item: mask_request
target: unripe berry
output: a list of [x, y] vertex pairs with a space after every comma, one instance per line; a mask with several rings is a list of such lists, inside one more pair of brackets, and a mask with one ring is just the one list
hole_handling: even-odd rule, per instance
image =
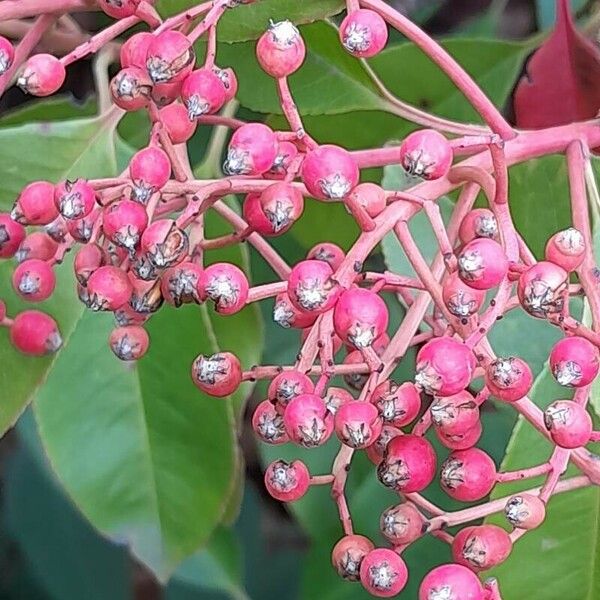
[[369, 216], [373, 218], [378, 216], [387, 206], [385, 191], [377, 184], [367, 182], [358, 185], [351, 191], [350, 196], [356, 202], [363, 207]]
[[408, 493], [421, 491], [429, 485], [435, 476], [436, 464], [436, 454], [430, 443], [424, 438], [410, 434], [395, 437], [389, 441], [382, 461], [377, 467], [377, 475], [382, 484], [398, 492]]
[[191, 373], [193, 381], [198, 388], [209, 395], [217, 397], [224, 397], [230, 395], [237, 390], [242, 380], [242, 372], [239, 359], [233, 354], [229, 352], [220, 352], [210, 356], [200, 355], [193, 361]]
[[40, 356], [56, 352], [62, 346], [62, 340], [56, 323], [53, 318], [42, 312], [34, 310], [29, 310], [17, 314], [10, 328], [10, 339], [13, 346], [23, 353], [34, 356]]
[[544, 502], [538, 497], [528, 493], [521, 493], [513, 496], [507, 501], [504, 511], [505, 516], [509, 523], [515, 527], [528, 530], [538, 527], [545, 520], [546, 508]]
[[55, 205], [60, 214], [66, 219], [79, 219], [85, 217], [91, 212], [95, 205], [96, 198], [94, 188], [85, 180], [77, 179], [73, 182], [66, 180], [56, 185], [54, 192], [54, 199]]
[[545, 257], [547, 261], [553, 262], [569, 272], [573, 271], [580, 267], [585, 257], [585, 241], [581, 232], [572, 227], [555, 233], [548, 241], [545, 250]]
[[509, 263], [503, 248], [498, 242], [487, 238], [476, 238], [463, 247], [458, 256], [458, 275], [465, 284], [477, 290], [487, 290], [498, 286], [507, 274]]
[[36, 231], [27, 235], [19, 247], [15, 254], [15, 258], [19, 263], [29, 259], [38, 259], [43, 261], [47, 261], [53, 258], [58, 248], [58, 244], [46, 233], [42, 231]]
[[138, 325], [131, 325], [127, 326], [114, 328], [110, 335], [109, 342], [110, 347], [113, 352], [120, 360], [127, 361], [138, 360], [146, 354], [149, 346], [149, 337], [145, 329]]
[[181, 98], [187, 109], [187, 116], [190, 121], [198, 119], [201, 115], [213, 114], [219, 110], [224, 104], [226, 100], [226, 93], [225, 88], [220, 78], [215, 74], [213, 70], [206, 68], [201, 68], [191, 72], [183, 82], [181, 89]]
[[119, 19], [125, 18], [134, 15], [141, 1], [142, 0], [98, 0], [98, 4], [103, 11], [108, 15], [114, 18]]
[[549, 405], [544, 412], [544, 423], [554, 443], [564, 448], [571, 449], [578, 448], [588, 443], [592, 432], [593, 426], [591, 417], [585, 408], [576, 402], [568, 400], [558, 400]]
[[141, 237], [140, 246], [141, 250], [157, 268], [162, 269], [174, 266], [181, 262], [186, 258], [189, 247], [189, 241], [186, 232], [178, 227], [172, 219], [160, 219], [149, 225], [143, 232]]
[[307, 375], [295, 370], [286, 370], [277, 375], [271, 382], [268, 388], [267, 396], [270, 401], [276, 403], [279, 412], [283, 412], [291, 400], [300, 395], [311, 394], [314, 390], [314, 384]]
[[278, 150], [277, 136], [268, 126], [262, 123], [246, 123], [234, 132], [229, 143], [227, 156], [223, 168], [228, 175], [250, 175], [255, 176], [263, 174], [270, 169], [277, 156]]
[[579, 388], [590, 384], [597, 376], [599, 370], [600, 355], [597, 347], [586, 339], [578, 336], [564, 338], [558, 341], [552, 349], [549, 359], [550, 368], [556, 380], [563, 386]]
[[139, 244], [141, 236], [148, 224], [148, 218], [145, 208], [137, 202], [129, 200], [122, 200], [112, 204], [104, 209], [102, 225], [103, 232], [105, 236], [119, 246], [125, 248], [130, 252], [134, 250]]
[[276, 499], [283, 502], [290, 502], [298, 500], [305, 494], [309, 487], [310, 483], [310, 474], [305, 464], [299, 460], [295, 460], [291, 463], [281, 460], [276, 460], [267, 467], [264, 477], [265, 486], [270, 495]]
[[212, 70], [222, 83], [225, 90], [225, 102], [228, 102], [235, 98], [238, 88], [238, 82], [234, 70], [231, 68], [225, 68], [223, 69], [213, 66]]
[[239, 268], [232, 264], [228, 263], [216, 263], [206, 268], [201, 275], [198, 288], [202, 298], [207, 298], [213, 301], [215, 305], [215, 310], [221, 314], [227, 315], [239, 312], [245, 305], [248, 295], [249, 286], [248, 281], [245, 275]]
[[117, 267], [107, 265], [99, 268], [92, 273], [87, 282], [87, 288], [89, 296], [89, 302], [88, 307], [94, 311], [113, 311], [119, 308], [128, 302], [131, 296], [133, 288], [127, 274]]
[[[352, 388], [361, 391], [368, 379], [368, 372], [363, 372], [361, 373], [356, 372], [345, 374], [343, 377], [346, 384]], [[343, 361], [343, 365], [354, 365], [363, 363], [364, 365], [365, 360], [362, 354], [359, 350], [356, 350], [347, 354]]]
[[483, 430], [481, 422], [478, 420], [471, 428], [459, 433], [447, 433], [439, 428], [435, 428], [435, 432], [438, 439], [444, 446], [452, 450], [464, 450], [472, 447], [476, 445], [480, 438]]
[[361, 449], [365, 448], [371, 444], [379, 437], [382, 427], [382, 422], [376, 407], [372, 403], [353, 401], [341, 405], [335, 414], [334, 421], [334, 426], [336, 434], [341, 441], [346, 445], [355, 449]]
[[503, 529], [495, 525], [484, 525], [464, 528], [456, 535], [452, 545], [453, 560], [457, 563], [465, 566], [476, 572], [489, 569], [504, 562], [512, 550], [512, 542], [508, 533]]
[[283, 417], [276, 409], [272, 402], [268, 400], [263, 400], [256, 408], [253, 414], [252, 421], [253, 430], [262, 441], [269, 444], [280, 444], [288, 442], [289, 438], [285, 430]]
[[303, 63], [306, 52], [305, 44], [298, 29], [288, 20], [271, 24], [266, 32], [259, 38], [256, 48], [256, 54], [259, 64], [266, 73], [275, 78], [287, 77], [296, 71]]
[[161, 277], [161, 291], [164, 298], [169, 304], [179, 307], [183, 304], [193, 303], [200, 304], [202, 300], [199, 291], [199, 284], [203, 270], [201, 266], [189, 261], [184, 261], [178, 265], [167, 269]]
[[459, 238], [465, 245], [476, 238], [485, 238], [498, 239], [498, 224], [495, 216], [493, 212], [486, 208], [479, 208], [469, 211], [462, 221], [459, 230]]
[[190, 41], [183, 33], [173, 30], [167, 30], [153, 37], [148, 47], [146, 59], [146, 67], [151, 79], [154, 84], [167, 83], [174, 83], [183, 81], [192, 70], [195, 58], [194, 51]]
[[332, 551], [332, 563], [339, 576], [348, 581], [359, 581], [360, 577], [360, 566], [363, 559], [374, 547], [373, 543], [367, 538], [360, 535], [353, 534], [351, 535], [346, 535], [337, 542]]
[[471, 570], [461, 565], [453, 564], [445, 564], [437, 567], [428, 573], [422, 581], [419, 590], [418, 600], [484, 600], [486, 595], [478, 578]]
[[14, 48], [10, 41], [4, 37], [0, 35], [0, 75], [2, 75], [12, 66], [14, 59]]
[[413, 421], [417, 416], [421, 407], [421, 400], [419, 392], [416, 387], [412, 382], [405, 382], [399, 385], [392, 380], [386, 380], [377, 386], [371, 395], [369, 399], [377, 408], [384, 422], [397, 427], [402, 427]]
[[77, 253], [74, 260], [74, 271], [79, 284], [85, 286], [91, 274], [106, 263], [107, 258], [102, 248], [96, 244], [87, 244], [80, 249]]
[[15, 220], [14, 221], [8, 213], [0, 213], [0, 258], [9, 258], [15, 255], [26, 236], [26, 232], [23, 226]]
[[13, 273], [12, 282], [14, 289], [20, 297], [29, 302], [40, 302], [49, 298], [55, 289], [56, 279], [53, 269], [46, 261], [38, 259], [28, 259], [18, 265]]
[[445, 176], [448, 172], [452, 163], [453, 155], [449, 142], [442, 134], [434, 130], [428, 129], [413, 132], [405, 138], [400, 147], [399, 154], [400, 162], [406, 171], [411, 175], [416, 175], [428, 180], [434, 180]]
[[273, 320], [279, 325], [284, 328], [294, 328], [303, 329], [313, 325], [318, 315], [305, 312], [298, 309], [290, 300], [287, 292], [282, 292], [276, 296], [273, 311]]
[[65, 67], [58, 58], [50, 54], [37, 54], [30, 57], [27, 61], [17, 80], [17, 85], [26, 93], [41, 97], [50, 95], [57, 91], [63, 84], [66, 76]]
[[567, 290], [568, 280], [568, 274], [564, 269], [553, 263], [545, 261], [540, 261], [521, 274], [518, 281], [517, 291], [520, 303], [526, 312], [537, 318], [546, 318], [550, 315], [561, 312], [564, 305], [564, 294]]
[[369, 58], [378, 54], [385, 46], [387, 42], [388, 34], [386, 22], [377, 12], [366, 9], [357, 9], [348, 14], [341, 24], [339, 33], [342, 44], [347, 51], [354, 56], [360, 58]]
[[164, 300], [160, 288], [160, 281], [145, 281], [137, 278], [130, 272], [128, 274], [132, 287], [132, 293], [128, 303], [136, 313], [148, 315], [158, 311], [162, 305]]
[[304, 200], [302, 194], [299, 189], [286, 182], [275, 183], [264, 190], [259, 197], [259, 204], [261, 212], [264, 214], [269, 224], [269, 230], [262, 232], [266, 235], [279, 235], [287, 231], [301, 216], [304, 208]]
[[390, 440], [397, 436], [402, 435], [402, 431], [395, 427], [388, 425], [383, 425], [382, 430], [376, 441], [366, 448], [366, 453], [369, 459], [373, 464], [378, 465], [382, 462], [385, 451]]
[[333, 417], [328, 411], [322, 398], [314, 394], [309, 393], [296, 396], [287, 405], [284, 412], [284, 424], [286, 432], [292, 441], [306, 448], [313, 448], [323, 444], [330, 438], [333, 428]]
[[337, 271], [345, 258], [345, 253], [338, 245], [328, 242], [323, 242], [312, 247], [307, 254], [306, 258], [312, 260], [320, 260], [328, 263], [331, 267], [333, 271]]
[[197, 125], [197, 121], [189, 119], [186, 107], [180, 103], [173, 103], [159, 110], [158, 116], [173, 144], [179, 144], [187, 142], [195, 133]]
[[119, 107], [127, 111], [137, 111], [149, 105], [152, 89], [152, 83], [146, 71], [138, 67], [130, 66], [119, 71], [112, 79], [110, 85], [111, 95], [114, 103]]
[[471, 316], [479, 311], [485, 300], [485, 291], [472, 288], [461, 280], [457, 272], [453, 272], [445, 278], [442, 287], [442, 295], [444, 303], [451, 314], [459, 318], [464, 319]]
[[46, 181], [37, 181], [29, 184], [22, 190], [12, 209], [11, 214], [12, 219], [24, 225], [45, 225], [50, 223], [56, 219], [58, 212], [54, 203], [54, 185]]
[[378, 597], [391, 597], [397, 595], [406, 585], [408, 578], [408, 570], [402, 558], [393, 550], [385, 548], [378, 548], [373, 550], [363, 558], [360, 567], [360, 581], [364, 588], [371, 594]]
[[484, 452], [476, 447], [452, 452], [442, 465], [441, 474], [441, 486], [448, 495], [457, 500], [465, 502], [478, 500], [488, 495], [496, 482], [496, 468], [492, 459]]
[[357, 349], [362, 349], [372, 346], [376, 338], [383, 334], [387, 328], [389, 320], [389, 314], [386, 304], [379, 295], [367, 289], [361, 288], [352, 288], [341, 293], [334, 309], [334, 327], [336, 332], [343, 341], [349, 343]]
[[470, 382], [476, 366], [476, 360], [472, 351], [463, 343], [446, 335], [429, 341], [417, 353], [415, 381], [416, 385], [430, 395], [449, 396], [456, 394], [466, 388]]
[[419, 538], [423, 533], [423, 526], [425, 521], [422, 515], [413, 503], [409, 502], [406, 502], [390, 507], [383, 511], [380, 520], [380, 528], [382, 533], [387, 540], [394, 545], [399, 545], [410, 544]]
[[301, 176], [311, 196], [321, 200], [342, 200], [358, 184], [360, 174], [358, 166], [348, 151], [338, 146], [330, 145], [321, 145], [307, 154], [302, 165]]
[[287, 293], [293, 304], [300, 310], [314, 314], [320, 314], [332, 308], [337, 301], [341, 291], [338, 284], [332, 278], [333, 272], [328, 263], [316, 260], [306, 260], [298, 263], [294, 266], [288, 278], [288, 284]]
[[139, 32], [128, 38], [122, 45], [120, 49], [120, 63], [122, 68], [126, 68], [131, 66], [146, 70], [146, 59], [149, 45], [154, 39], [153, 34], [148, 32]]
[[269, 170], [263, 175], [267, 179], [285, 179], [285, 178], [292, 163], [296, 158], [298, 154], [298, 150], [293, 143], [287, 141], [279, 142], [277, 154], [273, 163]]
[[148, 202], [153, 193], [162, 188], [169, 180], [171, 172], [171, 165], [168, 156], [162, 149], [155, 147], [147, 147], [137, 152], [131, 159], [129, 165], [129, 174], [133, 184], [132, 199], [144, 204]]
[[524, 360], [518, 357], [508, 357], [506, 358], [498, 358], [488, 365], [485, 372], [485, 383], [492, 395], [504, 401], [511, 402], [521, 399], [529, 393], [533, 383], [533, 375], [529, 366]]
[[430, 407], [432, 422], [439, 431], [445, 434], [452, 435], [463, 434], [475, 426], [479, 419], [479, 409], [472, 395], [468, 391], [464, 390], [454, 395], [445, 397], [436, 397]]
[[[331, 414], [335, 415], [341, 406], [347, 403], [354, 401], [354, 397], [346, 389], [335, 387], [329, 387], [324, 398], [325, 404], [327, 409]], [[379, 438], [381, 431], [379, 431], [377, 438]]]

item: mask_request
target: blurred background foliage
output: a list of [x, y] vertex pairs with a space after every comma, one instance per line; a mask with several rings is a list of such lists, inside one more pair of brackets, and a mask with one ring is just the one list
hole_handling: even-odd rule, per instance
[[[292, 363], [299, 347], [299, 331], [279, 329], [272, 321], [270, 301], [223, 320], [208, 307], [187, 306], [178, 311], [165, 309], [151, 321], [152, 350], [134, 369], [116, 362], [105, 345], [110, 319], [84, 313], [74, 294], [69, 261], [61, 268], [62, 291], [47, 304], [67, 336], [64, 350], [54, 359], [32, 361], [14, 354], [0, 331], [0, 429], [8, 431], [0, 445], [0, 598], [14, 600], [185, 600], [240, 599], [359, 600], [367, 597], [359, 587], [341, 583], [329, 566], [330, 549], [341, 534], [335, 508], [325, 488], [314, 489], [301, 501], [286, 508], [268, 498], [262, 488], [262, 461], [302, 455], [314, 474], [328, 471], [337, 443], [307, 453], [291, 448], [257, 446], [248, 423], [252, 409], [265, 395], [265, 383], [243, 390], [222, 402], [202, 396], [190, 383], [187, 371], [193, 355], [219, 347], [237, 352], [244, 365]], [[404, 136], [415, 127], [398, 117], [392, 105], [381, 99], [365, 66], [344, 54], [337, 41], [334, 16], [343, 3], [337, 0], [263, 0], [241, 18], [231, 17], [221, 25], [218, 64], [235, 68], [240, 81], [239, 116], [282, 125], [274, 84], [257, 69], [252, 45], [268, 19], [289, 17], [304, 24], [301, 29], [309, 51], [305, 66], [290, 81], [308, 130], [318, 140], [355, 148], [379, 146]], [[0, 208], [7, 209], [24, 183], [41, 178], [109, 176], [123, 168], [132, 152], [146, 143], [149, 124], [142, 114], [127, 115], [117, 128], [96, 116], [92, 63], [84, 61], [73, 68], [59, 98], [32, 102], [11, 89], [0, 102]], [[439, 38], [497, 104], [511, 115], [511, 94], [527, 58], [554, 20], [553, 0], [389, 0], [392, 4]], [[591, 558], [598, 553], [597, 490], [578, 491], [576, 515], [572, 501], [553, 501], [544, 530], [528, 535], [501, 571], [506, 600], [533, 598], [544, 583], [553, 582], [543, 593], [546, 600], [591, 598], [599, 575]], [[515, 221], [538, 256], [549, 234], [569, 224], [566, 171], [561, 157], [546, 157], [511, 169], [511, 202]], [[415, 105], [455, 120], [476, 120], [476, 115], [443, 74], [399, 35], [393, 35], [389, 49], [368, 64], [397, 96]], [[499, 354], [519, 351], [539, 376], [534, 399], [543, 406], [558, 394], [544, 372], [544, 361], [558, 333], [544, 324], [514, 311], [493, 330], [492, 341]], [[329, 239], [348, 249], [358, 230], [341, 207], [308, 201], [305, 213], [289, 234], [272, 241], [289, 263], [298, 262], [315, 243]], [[542, 461], [551, 449], [536, 445], [531, 431], [506, 406], [488, 403], [483, 411], [484, 435], [480, 445], [498, 462], [515, 468], [527, 466], [531, 447]], [[354, 461], [347, 488], [356, 530], [379, 542], [379, 513], [397, 498], [377, 483], [373, 466], [360, 452]], [[447, 546], [426, 537], [405, 553], [412, 576], [402, 598], [413, 599], [424, 572], [450, 557]], [[255, 285], [273, 280], [272, 272], [252, 249], [245, 246], [209, 254], [210, 261], [229, 260], [250, 268]], [[197, 174], [214, 175], [217, 165], [203, 161], [215, 138], [210, 128], [200, 128], [189, 146]], [[407, 273], [411, 271], [394, 239], [386, 239], [369, 266]], [[363, 177], [393, 189], [407, 185], [400, 168], [365, 170]], [[593, 35], [597, 30], [598, 3], [572, 0], [581, 25]], [[410, 224], [425, 255], [432, 257], [436, 246], [428, 223], [419, 216]], [[14, 310], [18, 303], [9, 290], [8, 265], [0, 265], [0, 293]], [[433, 484], [426, 495], [447, 509], [457, 506]], [[182, 9], [190, 0], [158, 0], [163, 15]], [[81, 24], [94, 31], [105, 23], [99, 15], [81, 15]], [[414, 358], [409, 354], [396, 373], [399, 379], [411, 378]], [[402, 309], [392, 297], [386, 297], [395, 325], [402, 319]], [[208, 224], [212, 236], [226, 230], [216, 216]], [[565, 536], [567, 521], [569, 552], [551, 553]], [[446, 218], [452, 206], [452, 197], [440, 201]]]

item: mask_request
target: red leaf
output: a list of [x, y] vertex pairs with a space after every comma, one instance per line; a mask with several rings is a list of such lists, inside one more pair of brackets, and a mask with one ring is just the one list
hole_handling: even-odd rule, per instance
[[569, 8], [569, 0], [557, 0], [557, 18], [555, 30], [545, 43], [531, 56], [526, 68], [526, 73], [518, 83], [514, 96], [514, 104], [516, 123], [518, 127], [534, 129], [564, 124], [596, 117], [600, 108], [600, 50], [576, 30]]

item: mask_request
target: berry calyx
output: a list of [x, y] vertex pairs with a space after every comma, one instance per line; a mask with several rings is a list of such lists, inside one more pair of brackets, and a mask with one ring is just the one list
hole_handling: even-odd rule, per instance
[[521, 274], [518, 281], [517, 292], [522, 308], [532, 316], [539, 318], [546, 318], [562, 311], [564, 304], [564, 294], [567, 289], [568, 275], [564, 269], [554, 263], [546, 261], [540, 261]]
[[242, 126], [234, 132], [229, 144], [227, 156], [223, 168], [228, 175], [250, 175], [254, 176], [261, 175], [271, 168], [277, 156], [278, 150], [278, 144], [276, 135], [268, 126], [261, 123], [249, 123]]
[[14, 60], [14, 48], [11, 42], [6, 38], [0, 35], [0, 76], [7, 72], [12, 65]]
[[310, 483], [310, 474], [305, 464], [299, 460], [295, 460], [291, 463], [281, 460], [276, 460], [267, 467], [264, 477], [265, 486], [269, 494], [276, 499], [283, 502], [290, 502], [298, 500], [305, 494], [309, 487]]
[[354, 535], [346, 535], [337, 542], [332, 551], [332, 563], [339, 576], [348, 581], [360, 581], [360, 566], [365, 556], [374, 549], [373, 543], [365, 536], [353, 534]]
[[492, 395], [499, 399], [509, 402], [513, 402], [522, 398], [528, 394], [533, 384], [533, 375], [529, 366], [524, 360], [518, 357], [508, 357], [504, 358], [497, 358], [488, 365], [485, 372], [485, 382]]
[[314, 389], [314, 384], [307, 375], [295, 370], [287, 370], [276, 376], [269, 385], [267, 395], [269, 400], [277, 404], [279, 412], [283, 413], [288, 404], [297, 396], [305, 394], [311, 394]]
[[443, 135], [434, 130], [427, 129], [414, 132], [408, 135], [401, 144], [399, 152], [400, 163], [409, 174], [421, 177], [427, 180], [439, 179], [447, 174], [452, 163], [453, 155], [449, 142]]
[[46, 225], [54, 221], [59, 214], [54, 203], [54, 195], [55, 187], [52, 183], [45, 181], [37, 181], [29, 184], [22, 190], [11, 211], [11, 218], [22, 225]]
[[131, 159], [129, 165], [129, 174], [133, 184], [132, 199], [143, 204], [147, 204], [152, 194], [161, 189], [169, 180], [171, 173], [171, 165], [167, 154], [159, 148], [153, 147], [148, 147], [137, 152]]
[[306, 448], [312, 448], [324, 444], [329, 438], [333, 429], [333, 418], [321, 397], [314, 394], [309, 393], [299, 395], [290, 400], [284, 411], [284, 425], [287, 434], [292, 441]]
[[484, 208], [479, 208], [469, 211], [462, 221], [459, 230], [459, 236], [462, 242], [466, 244], [476, 238], [488, 238], [497, 240], [499, 228], [498, 223], [494, 214], [491, 210]]
[[461, 319], [465, 319], [477, 313], [485, 300], [485, 290], [475, 289], [461, 280], [457, 272], [453, 272], [445, 278], [442, 287], [442, 296], [444, 303], [451, 314]]
[[123, 69], [114, 76], [110, 84], [111, 96], [114, 103], [119, 107], [127, 111], [136, 111], [148, 106], [151, 99], [152, 87], [152, 82], [146, 70], [136, 66], [130, 66]]
[[360, 580], [365, 590], [377, 597], [391, 597], [397, 595], [405, 586], [408, 580], [408, 570], [403, 560], [395, 551], [384, 548], [376, 548], [367, 554], [363, 559], [360, 566]]
[[114, 354], [121, 360], [126, 361], [138, 360], [146, 354], [150, 342], [149, 337], [145, 329], [138, 325], [130, 325], [122, 327], [117, 327], [111, 332], [109, 340], [109, 345]]
[[338, 245], [328, 242], [323, 242], [312, 247], [305, 257], [310, 260], [320, 260], [328, 263], [331, 267], [333, 271], [336, 271], [342, 263], [345, 257], [345, 253]]
[[318, 315], [302, 311], [293, 304], [288, 296], [287, 292], [282, 292], [276, 296], [273, 308], [273, 319], [277, 324], [286, 329], [291, 327], [301, 329], [307, 328], [313, 325]]
[[343, 404], [337, 409], [334, 419], [334, 425], [335, 431], [339, 439], [346, 445], [354, 449], [362, 449], [372, 444], [374, 440], [378, 438], [381, 432], [382, 426], [382, 422], [377, 409], [373, 404], [366, 402], [351, 401]]
[[386, 380], [377, 386], [369, 398], [370, 402], [376, 406], [383, 421], [385, 423], [398, 427], [402, 427], [413, 421], [417, 416], [421, 407], [421, 400], [419, 392], [415, 385], [411, 382], [405, 382], [400, 385], [392, 380]]
[[191, 372], [193, 381], [200, 390], [212, 396], [219, 397], [223, 397], [231, 395], [239, 386], [242, 380], [242, 373], [240, 361], [235, 355], [229, 352], [219, 352], [210, 356], [200, 355], [193, 360]]
[[555, 233], [548, 241], [545, 250], [545, 256], [546, 260], [556, 264], [569, 272], [573, 271], [580, 267], [585, 257], [585, 241], [583, 235], [578, 229], [572, 227]]
[[414, 504], [410, 502], [404, 502], [404, 503], [392, 506], [383, 511], [380, 520], [380, 529], [385, 538], [391, 543], [395, 545], [400, 545], [409, 544], [416, 540], [423, 535], [423, 527], [425, 520], [422, 515]]
[[437, 397], [431, 405], [430, 410], [433, 424], [442, 434], [451, 435], [463, 434], [474, 427], [479, 419], [479, 409], [472, 395], [468, 391], [464, 390], [454, 395], [443, 397]]
[[90, 276], [87, 282], [87, 290], [89, 298], [87, 306], [94, 311], [113, 311], [119, 308], [128, 302], [131, 296], [133, 289], [132, 285], [126, 273], [118, 268], [110, 265], [98, 267]]
[[9, 258], [15, 255], [25, 238], [26, 234], [25, 228], [8, 214], [6, 213], [0, 213], [0, 258]]
[[316, 260], [305, 260], [296, 264], [289, 275], [287, 292], [291, 301], [299, 310], [313, 314], [320, 314], [332, 308], [337, 301], [341, 290], [332, 277], [333, 271], [328, 263]]
[[252, 426], [255, 433], [263, 442], [274, 445], [288, 442], [289, 438], [284, 428], [283, 416], [276, 409], [272, 402], [268, 400], [265, 400], [256, 406], [252, 419]]
[[224, 104], [226, 100], [226, 91], [222, 81], [213, 70], [206, 68], [201, 68], [191, 72], [184, 80], [181, 89], [181, 98], [187, 110], [187, 116], [189, 121], [196, 121], [201, 115], [213, 114], [219, 110]]
[[193, 48], [189, 40], [183, 33], [173, 30], [166, 30], [155, 36], [148, 46], [145, 64], [149, 75], [154, 84], [167, 83], [174, 83], [183, 81], [192, 70], [195, 58]]
[[189, 261], [185, 261], [177, 265], [166, 270], [161, 277], [161, 292], [165, 300], [176, 307], [180, 307], [184, 304], [193, 303], [200, 304], [202, 300], [199, 289], [200, 281], [202, 276], [203, 270], [201, 266]]
[[248, 281], [244, 273], [239, 268], [232, 264], [228, 263], [216, 263], [207, 267], [202, 273], [199, 279], [198, 288], [200, 293], [200, 297], [209, 299], [214, 302], [215, 310], [219, 313], [225, 315], [233, 314], [240, 311], [245, 305], [248, 295], [249, 286]]

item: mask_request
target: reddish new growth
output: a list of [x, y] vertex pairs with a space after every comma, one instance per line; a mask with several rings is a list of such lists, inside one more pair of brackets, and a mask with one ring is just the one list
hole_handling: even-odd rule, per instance
[[[216, 62], [216, 26], [223, 13], [249, 0], [216, 0], [204, 3], [163, 21], [146, 0], [98, 1], [99, 8], [119, 20], [61, 58], [28, 54], [60, 11], [80, 7], [80, 1], [47, 2], [49, 15], [39, 16], [17, 49], [0, 37], [0, 89], [13, 80], [31, 95], [46, 96], [61, 87], [67, 65], [95, 51], [143, 20], [151, 30], [134, 34], [121, 47], [121, 67], [109, 87], [115, 106], [104, 108], [116, 120], [126, 111], [147, 110], [153, 124], [149, 145], [132, 157], [128, 169], [117, 178], [31, 183], [23, 189], [10, 214], [0, 214], [0, 256], [19, 260], [12, 279], [16, 293], [31, 303], [49, 298], [55, 287], [54, 270], [68, 250], [75, 250], [74, 270], [79, 297], [91, 310], [114, 312], [116, 323], [108, 344], [120, 360], [141, 359], [150, 343], [143, 325], [166, 301], [172, 305], [209, 302], [223, 315], [236, 313], [252, 302], [271, 299], [277, 324], [303, 330], [303, 342], [295, 365], [245, 367], [228, 350], [195, 358], [190, 376], [201, 391], [218, 397], [232, 394], [244, 380], [270, 379], [268, 398], [259, 404], [251, 422], [260, 440], [272, 444], [292, 442], [307, 450], [321, 445], [335, 434], [341, 447], [329, 474], [310, 474], [302, 460], [273, 462], [265, 472], [265, 486], [277, 500], [294, 501], [310, 492], [310, 485], [330, 485], [342, 524], [343, 538], [332, 541], [334, 569], [347, 581], [359, 581], [373, 595], [385, 597], [400, 593], [409, 576], [401, 553], [423, 535], [433, 535], [450, 544], [456, 564], [439, 566], [425, 577], [418, 597], [423, 600], [500, 599], [495, 580], [482, 585], [474, 574], [505, 561], [515, 541], [544, 520], [546, 503], [553, 494], [600, 483], [600, 460], [585, 445], [600, 438], [585, 407], [599, 366], [600, 290], [593, 253], [588, 200], [599, 201], [588, 149], [600, 147], [600, 128], [595, 120], [536, 131], [515, 131], [466, 73], [435, 41], [380, 0], [349, 0], [340, 31], [341, 44], [353, 57], [372, 57], [384, 48], [390, 26], [412, 40], [449, 76], [481, 116], [486, 126], [472, 126], [431, 116], [395, 100], [397, 109], [423, 127], [396, 145], [351, 152], [330, 144], [319, 145], [306, 131], [288, 85], [288, 76], [301, 68], [307, 50], [299, 30], [289, 20], [271, 24], [255, 46], [259, 64], [274, 80], [290, 130], [274, 131], [262, 123], [245, 123], [218, 112], [234, 98], [238, 86], [234, 71]], [[507, 171], [515, 163], [559, 152], [567, 156], [573, 224], [549, 238], [544, 261], [537, 262], [511, 221]], [[517, 355], [497, 357], [487, 337], [495, 321], [511, 310], [522, 310], [563, 332], [550, 355], [550, 371], [566, 393], [542, 411], [528, 397], [532, 384], [531, 368]], [[481, 435], [480, 407], [491, 399], [509, 404], [555, 446], [549, 461], [512, 472], [499, 472], [491, 458], [475, 446]], [[312, 249], [302, 262], [290, 267], [264, 238], [286, 233], [313, 200], [343, 203], [362, 229], [348, 253], [326, 241]], [[401, 502], [381, 514], [381, 530], [391, 547], [379, 548], [354, 531], [344, 488], [354, 453], [366, 451], [382, 484], [399, 493]], [[10, 318], [0, 302], [0, 323], [9, 329], [12, 345], [28, 355], [58, 352], [62, 340], [52, 317], [31, 309]], [[221, 180], [194, 179], [185, 144], [204, 123], [232, 128]], [[233, 264], [210, 262], [210, 251], [245, 240], [252, 244], [276, 274], [275, 282], [252, 288], [245, 273]], [[395, 235], [417, 277], [362, 271], [366, 260], [386, 235]], [[387, 191], [372, 183], [360, 183], [362, 168], [399, 164], [420, 180], [407, 191]], [[425, 260], [407, 225], [422, 210], [431, 223], [440, 250], [431, 265]], [[513, 496], [486, 502], [496, 483], [545, 475], [544, 485]], [[451, 498], [480, 504], [454, 512], [445, 512], [421, 495], [435, 478]], [[410, 347], [418, 347], [415, 381], [395, 381], [389, 377]], [[231, 233], [215, 239], [205, 238], [204, 216], [214, 210], [231, 225]], [[407, 310], [399, 327], [391, 330], [382, 291], [396, 295]], [[506, 529], [485, 525], [465, 527], [453, 538], [445, 528], [470, 523], [496, 512], [506, 515]], [[570, 315], [569, 297], [585, 297], [592, 311], [590, 326]], [[435, 200], [456, 189], [458, 198], [448, 225], [443, 222]], [[8, 3], [0, 18], [24, 17], [34, 3]], [[424, 435], [431, 428], [450, 453], [440, 459]], [[227, 206], [225, 195], [246, 194], [242, 217]], [[206, 35], [208, 51], [202, 64], [196, 62], [193, 42]], [[570, 461], [581, 474], [560, 478]], [[339, 374], [351, 390], [328, 385]], [[479, 193], [487, 200], [487, 208], [472, 208]]]

